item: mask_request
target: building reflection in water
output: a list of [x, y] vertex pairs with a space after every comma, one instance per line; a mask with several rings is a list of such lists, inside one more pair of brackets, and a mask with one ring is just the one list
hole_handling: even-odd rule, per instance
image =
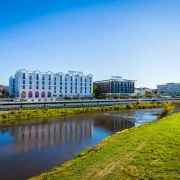
[[82, 120], [81, 123], [72, 122], [68, 122], [53, 124], [55, 123], [30, 125], [25, 126], [8, 128], [1, 128], [1, 132], [0, 135], [3, 133], [7, 132], [14, 136], [14, 147], [16, 152], [24, 152], [35, 149], [40, 149], [44, 147], [56, 145], [55, 144], [63, 143], [62, 144], [75, 141], [81, 141], [89, 139], [92, 137], [93, 125], [92, 121], [84, 120]]
[[108, 130], [109, 132], [113, 133], [124, 130], [125, 129], [131, 128], [135, 126], [134, 122], [132, 121], [134, 120], [130, 120], [120, 117], [115, 117], [110, 114], [109, 116], [97, 116], [96, 119], [94, 126], [104, 128]]
[[111, 117], [113, 116], [107, 116], [101, 115], [99, 116], [83, 117], [76, 119], [70, 119], [63, 121], [58, 121], [41, 124], [27, 125], [24, 126], [0, 128], [0, 138], [3, 133], [7, 133], [14, 138], [13, 146], [15, 151], [20, 153], [22, 152], [26, 152], [30, 150], [39, 149], [52, 146], [56, 144], [64, 144], [87, 140], [92, 138], [93, 134], [93, 127], [99, 127], [106, 130], [111, 134], [121, 130], [133, 127], [134, 123], [131, 121], [119, 118]]

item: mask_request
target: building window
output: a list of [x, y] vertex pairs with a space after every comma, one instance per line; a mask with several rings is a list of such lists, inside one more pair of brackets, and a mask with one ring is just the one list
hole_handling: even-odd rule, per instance
[[85, 93], [86, 95], [86, 90]]
[[23, 73], [23, 79], [25, 79], [25, 73]]
[[82, 76], [81, 78], [81, 83], [82, 81]]
[[72, 91], [69, 92], [72, 93]]
[[49, 81], [49, 85], [51, 85], [51, 81]]
[[77, 83], [77, 78], [75, 78], [75, 82]]
[[32, 81], [29, 81], [29, 84], [32, 84]]
[[54, 89], [56, 89], [56, 86], [54, 86]]
[[32, 89], [32, 85], [29, 85], [29, 89]]
[[91, 94], [91, 91], [88, 92]]
[[54, 82], [54, 85], [56, 85], [56, 82]]
[[45, 85], [45, 83], [46, 82], [42, 81], [42, 85]]
[[65, 82], [66, 87], [67, 86], [67, 82]]
[[42, 78], [43, 82], [45, 79], [44, 75]]
[[67, 78], [65, 78], [65, 81], [67, 81]]
[[60, 81], [62, 81], [62, 75], [60, 75]]
[[49, 75], [49, 80], [51, 80], [51, 75]]
[[39, 92], [37, 90], [35, 93], [35, 98], [39, 98]]
[[29, 91], [28, 96], [30, 98], [32, 98], [33, 95], [31, 91]]
[[87, 79], [85, 79], [85, 82], [87, 82]]
[[23, 85], [23, 89], [25, 89], [25, 85]]
[[67, 86], [65, 86], [66, 91], [67, 90]]
[[39, 89], [39, 86], [36, 86], [36, 89]]
[[60, 85], [62, 85], [62, 82], [60, 82]]
[[85, 89], [86, 90], [87, 90], [86, 86]]
[[48, 92], [48, 96], [50, 99], [51, 95], [51, 92]]
[[36, 81], [37, 86], [39, 83], [39, 81]]
[[62, 86], [60, 86], [61, 91], [62, 90]]
[[45, 96], [45, 92], [42, 92], [41, 95], [42, 98], [46, 97]]
[[67, 91], [64, 92], [67, 93]]
[[36, 80], [39, 80], [39, 74], [36, 74]]
[[42, 89], [45, 89], [44, 85], [43, 87], [42, 85]]
[[54, 94], [56, 94], [56, 90], [54, 90]]
[[71, 75], [71, 81], [73, 81], [73, 77]]
[[56, 81], [56, 77], [54, 77], [54, 81]]

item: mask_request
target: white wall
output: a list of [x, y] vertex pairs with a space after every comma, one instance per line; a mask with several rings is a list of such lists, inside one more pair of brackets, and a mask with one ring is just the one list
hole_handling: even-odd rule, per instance
[[[29, 72], [25, 70], [19, 70], [15, 75], [15, 97], [21, 97], [22, 92], [25, 92], [26, 96], [26, 99], [28, 99], [31, 91], [33, 100], [34, 98], [41, 99], [42, 92], [46, 93], [45, 94], [45, 98], [48, 98], [48, 92], [52, 93], [51, 94], [51, 99], [54, 95], [55, 96], [59, 97], [62, 93], [64, 96], [69, 96], [74, 97], [78, 95], [76, 94], [82, 94], [79, 96], [84, 97], [91, 97], [93, 92], [93, 76], [91, 75], [83, 75], [82, 73], [78, 73], [78, 72], [63, 74], [65, 73], [54, 73], [50, 72], [42, 73], [38, 71], [30, 72]], [[11, 77], [9, 81], [10, 91], [10, 95], [12, 96], [13, 95], [12, 90], [12, 84], [13, 78]], [[36, 97], [35, 94], [39, 94], [39, 98]], [[25, 76], [24, 80], [23, 78], [23, 73]], [[37, 76], [39, 76], [38, 80]], [[49, 81], [49, 77], [51, 78]], [[31, 82], [32, 84], [29, 83]], [[43, 84], [44, 81], [44, 86]]]

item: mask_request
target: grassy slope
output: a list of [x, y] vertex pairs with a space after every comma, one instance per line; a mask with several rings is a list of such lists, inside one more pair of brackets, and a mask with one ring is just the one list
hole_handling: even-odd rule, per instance
[[87, 149], [74, 159], [66, 163], [61, 167], [57, 168], [52, 171], [48, 173], [43, 174], [38, 177], [32, 179], [58, 179], [62, 180], [71, 179], [83, 180], [85, 179], [89, 180], [100, 179], [108, 180], [123, 179], [170, 179], [180, 179], [180, 113], [167, 117], [162, 119], [156, 122], [152, 123], [126, 130], [113, 136], [107, 138], [101, 143], [91, 149]]

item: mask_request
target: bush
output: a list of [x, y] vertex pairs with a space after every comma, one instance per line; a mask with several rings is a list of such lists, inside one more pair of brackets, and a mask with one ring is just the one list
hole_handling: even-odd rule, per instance
[[164, 103], [163, 105], [162, 103], [163, 110], [160, 115], [159, 118], [162, 118], [166, 116], [171, 112], [174, 110], [174, 104], [172, 103]]
[[73, 115], [84, 114], [88, 114], [96, 112], [110, 111], [117, 110], [123, 110], [138, 109], [157, 108], [164, 108], [164, 110], [162, 113], [161, 117], [163, 117], [167, 115], [172, 111], [174, 106], [179, 106], [180, 104], [180, 103], [142, 103], [136, 102], [138, 103], [134, 103], [125, 105], [103, 106], [105, 107], [94, 107], [74, 108], [50, 109], [44, 108], [46, 109], [27, 110], [14, 111], [9, 113], [0, 115], [0, 124], [1, 122], [2, 124], [3, 120], [7, 120], [5, 122], [10, 123], [16, 120], [17, 122], [21, 122], [20, 120], [36, 119], [39, 117], [44, 118], [51, 118], [54, 116], [62, 116]]

